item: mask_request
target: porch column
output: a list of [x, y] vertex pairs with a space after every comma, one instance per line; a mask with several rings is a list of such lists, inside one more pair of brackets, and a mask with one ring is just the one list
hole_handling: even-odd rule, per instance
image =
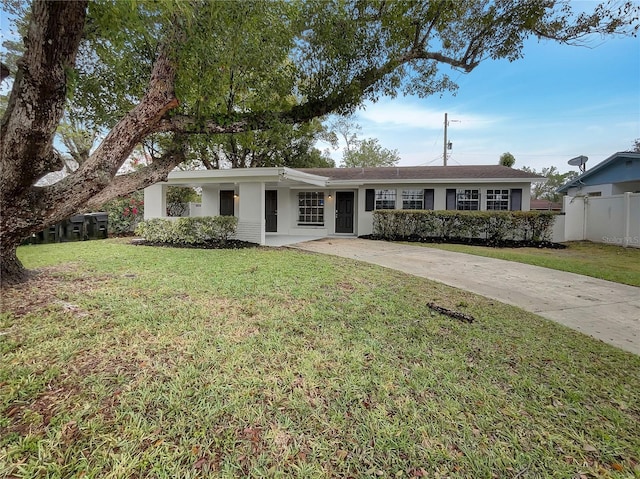
[[215, 216], [219, 215], [219, 189], [211, 186], [202, 186], [202, 201], [201, 216]]
[[166, 216], [166, 185], [162, 183], [156, 183], [144, 189], [144, 218], [145, 220], [153, 218], [161, 218]]
[[236, 238], [240, 240], [257, 243], [262, 245], [265, 244], [265, 184], [262, 182], [258, 183], [239, 183], [239, 194], [237, 199], [238, 223]]

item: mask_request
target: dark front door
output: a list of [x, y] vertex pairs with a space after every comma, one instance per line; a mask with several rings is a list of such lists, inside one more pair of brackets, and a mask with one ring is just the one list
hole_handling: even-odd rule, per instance
[[234, 190], [220, 190], [220, 216], [234, 216]]
[[354, 192], [336, 192], [336, 220], [335, 233], [353, 233], [354, 211]]
[[273, 190], [266, 190], [265, 193], [265, 218], [266, 222], [265, 229], [266, 232], [277, 232], [277, 191]]

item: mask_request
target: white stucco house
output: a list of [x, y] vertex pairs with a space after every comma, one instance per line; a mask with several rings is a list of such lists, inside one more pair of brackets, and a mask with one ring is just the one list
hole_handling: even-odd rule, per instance
[[186, 171], [175, 171], [170, 173], [166, 182], [158, 183], [145, 189], [145, 219], [166, 217], [166, 187], [171, 186], [201, 187], [202, 191], [202, 203], [197, 214], [201, 216], [234, 215], [238, 218], [237, 239], [263, 244], [270, 235], [314, 236], [318, 237], [334, 235], [358, 236], [372, 233], [374, 209], [485, 210], [530, 210], [530, 184], [545, 179], [523, 171], [497, 165], [476, 166], [437, 166], [415, 167], [295, 169], [284, 167]]

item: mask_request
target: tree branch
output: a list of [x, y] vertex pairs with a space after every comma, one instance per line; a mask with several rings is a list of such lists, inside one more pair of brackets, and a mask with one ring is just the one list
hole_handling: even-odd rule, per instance
[[74, 204], [81, 204], [100, 193], [103, 189], [107, 188], [119, 169], [137, 145], [149, 134], [153, 132], [160, 119], [170, 110], [179, 105], [174, 92], [175, 67], [169, 56], [166, 48], [163, 48], [154, 64], [148, 90], [140, 103], [115, 125], [93, 154], [71, 175], [59, 182], [49, 187], [46, 193], [50, 201], [66, 202], [71, 196]]
[[358, 104], [366, 90], [400, 65], [419, 58], [432, 59], [449, 63], [455, 66], [464, 65], [460, 61], [436, 53], [418, 54], [411, 52], [396, 59], [390, 60], [382, 66], [365, 70], [339, 91], [294, 107], [287, 111], [278, 113], [268, 112], [254, 112], [243, 114], [234, 113], [232, 116], [220, 115], [215, 119], [209, 119], [205, 120], [186, 115], [167, 115], [159, 121], [153, 131], [158, 133], [165, 132], [176, 132], [184, 134], [231, 134], [254, 130], [269, 129], [273, 121], [279, 121], [289, 123], [302, 123], [336, 111], [346, 105]]
[[185, 161], [186, 157], [186, 144], [182, 141], [172, 149], [155, 160], [150, 164], [128, 174], [117, 176], [109, 183], [110, 184], [87, 202], [84, 208], [86, 210], [100, 208], [106, 202], [118, 197], [125, 196], [131, 193], [161, 181], [166, 181], [168, 175], [176, 166]]
[[4, 79], [5, 79], [11, 75], [11, 73], [9, 67], [4, 64], [5, 63], [0, 62], [0, 82], [4, 81]]

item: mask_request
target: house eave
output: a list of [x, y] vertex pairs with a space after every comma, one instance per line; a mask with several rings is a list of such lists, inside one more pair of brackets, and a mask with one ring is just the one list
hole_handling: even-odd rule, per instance
[[590, 186], [582, 182], [616, 161], [620, 157], [626, 157], [634, 159], [640, 158], [640, 153], [636, 152], [617, 152], [612, 155], [590, 169], [561, 186], [555, 191], [558, 193], [565, 193], [572, 188], [580, 188], [584, 186]]
[[352, 187], [368, 185], [410, 184], [473, 184], [518, 183], [528, 183], [546, 181], [544, 178], [438, 178], [402, 179], [393, 178], [395, 179], [356, 180], [329, 180], [326, 186], [335, 187]]

